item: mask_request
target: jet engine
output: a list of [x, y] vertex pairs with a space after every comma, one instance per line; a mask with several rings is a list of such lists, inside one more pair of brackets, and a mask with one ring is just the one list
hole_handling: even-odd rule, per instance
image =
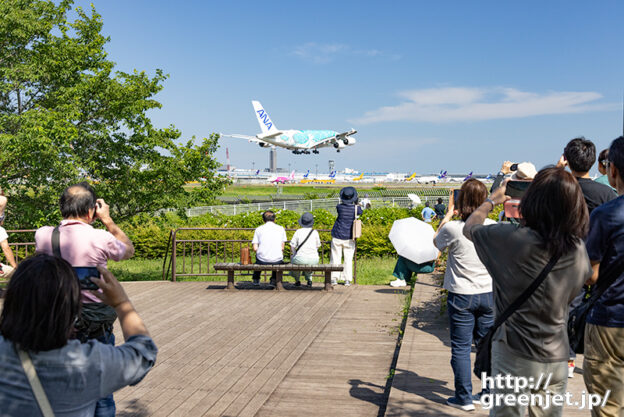
[[344, 144], [345, 145], [352, 145], [356, 143], [356, 139], [355, 138], [347, 137], [342, 140], [342, 141]]
[[267, 145], [267, 144], [263, 142], [259, 142], [259, 146], [262, 147], [266, 147]]

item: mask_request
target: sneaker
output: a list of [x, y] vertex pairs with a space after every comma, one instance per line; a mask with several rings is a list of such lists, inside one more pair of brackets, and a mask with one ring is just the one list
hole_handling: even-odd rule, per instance
[[275, 287], [276, 285], [276, 280], [272, 279], [271, 279], [269, 283], [269, 286], [271, 286]]
[[295, 287], [299, 287], [301, 286], [301, 282], [299, 281], [295, 281], [294, 285]]
[[331, 285], [337, 285], [337, 281], [335, 280], [331, 280]]
[[310, 287], [312, 287], [312, 281], [310, 280], [307, 281], [307, 286]]
[[260, 285], [259, 281], [261, 280], [258, 279], [253, 279], [253, 286], [258, 286]]
[[569, 360], [568, 363], [568, 378], [573, 378], [574, 376], [575, 365], [575, 361], [573, 360]]
[[460, 404], [456, 398], [454, 397], [450, 397], [446, 402], [446, 404], [452, 407], [460, 409], [464, 411], [473, 411], [475, 410], [475, 406], [471, 403], [465, 404]]
[[344, 286], [351, 286], [351, 281], [345, 281], [344, 284]]
[[482, 404], [481, 403], [481, 399], [482, 393], [480, 393], [472, 395], [472, 403], [476, 405]]
[[399, 279], [397, 279], [391, 282], [390, 281], [390, 286], [395, 287], [404, 287], [407, 285], [405, 280]]

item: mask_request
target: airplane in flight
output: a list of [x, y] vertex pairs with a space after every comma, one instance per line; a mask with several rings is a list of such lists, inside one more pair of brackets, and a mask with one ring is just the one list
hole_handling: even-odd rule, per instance
[[351, 136], [358, 132], [352, 128], [350, 131], [340, 133], [332, 130], [279, 130], [272, 121], [260, 102], [256, 101], [251, 101], [262, 132], [254, 136], [250, 136], [238, 134], [222, 134], [222, 136], [245, 139], [251, 142], [257, 143], [261, 147], [281, 147], [290, 150], [295, 154], [319, 154], [319, 148], [328, 147], [334, 147], [338, 152], [345, 147], [356, 144], [356, 139]]
[[279, 176], [271, 178], [268, 181], [274, 184], [285, 184], [290, 182], [294, 182], [295, 178], [295, 171], [293, 170], [290, 175], [289, 177]]

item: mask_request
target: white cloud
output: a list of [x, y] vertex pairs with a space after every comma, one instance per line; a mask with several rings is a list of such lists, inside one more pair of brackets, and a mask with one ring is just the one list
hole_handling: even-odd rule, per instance
[[579, 113], [616, 108], [620, 104], [594, 103], [603, 96], [595, 92], [550, 92], [542, 94], [522, 91], [512, 88], [497, 87], [485, 88], [451, 87], [402, 91], [398, 95], [406, 100], [398, 105], [382, 107], [376, 110], [366, 112], [363, 116], [349, 121], [353, 123], [362, 124], [390, 121], [436, 122], [475, 121], [526, 117], [542, 115]]
[[386, 56], [393, 60], [401, 59], [399, 55], [388, 55], [377, 49], [362, 50], [353, 48], [348, 45], [339, 43], [321, 44], [313, 42], [309, 42], [298, 46], [291, 53], [305, 61], [317, 64], [326, 64], [331, 62], [338, 57], [347, 55], [352, 56], [361, 56], [373, 58]]

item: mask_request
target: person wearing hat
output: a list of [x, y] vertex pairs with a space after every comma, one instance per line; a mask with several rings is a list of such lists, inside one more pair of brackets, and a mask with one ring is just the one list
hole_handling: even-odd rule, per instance
[[505, 178], [510, 178], [513, 180], [529, 181], [533, 179], [537, 173], [535, 166], [531, 162], [513, 163], [510, 161], [504, 161], [499, 172], [494, 181], [490, 190], [490, 194], [501, 185]]
[[349, 186], [341, 189], [340, 194], [340, 198], [341, 202], [336, 208], [338, 215], [331, 232], [332, 239], [331, 244], [331, 264], [335, 265], [340, 264], [344, 254], [344, 270], [341, 272], [332, 272], [332, 284], [335, 285], [341, 276], [346, 286], [350, 286], [353, 278], [353, 258], [355, 250], [355, 241], [352, 235], [353, 223], [357, 216], [362, 215], [362, 208], [357, 205], [358, 197], [356, 189]]
[[[318, 249], [321, 245], [320, 237], [317, 231], [313, 229], [314, 221], [313, 214], [306, 212], [299, 218], [298, 222], [301, 228], [296, 231], [292, 238], [290, 243], [292, 252], [291, 259], [291, 264], [314, 265], [319, 263]], [[304, 275], [306, 279], [308, 288], [312, 286], [312, 271], [305, 271]], [[295, 279], [295, 286], [300, 286], [300, 271], [292, 271], [291, 274]]]

